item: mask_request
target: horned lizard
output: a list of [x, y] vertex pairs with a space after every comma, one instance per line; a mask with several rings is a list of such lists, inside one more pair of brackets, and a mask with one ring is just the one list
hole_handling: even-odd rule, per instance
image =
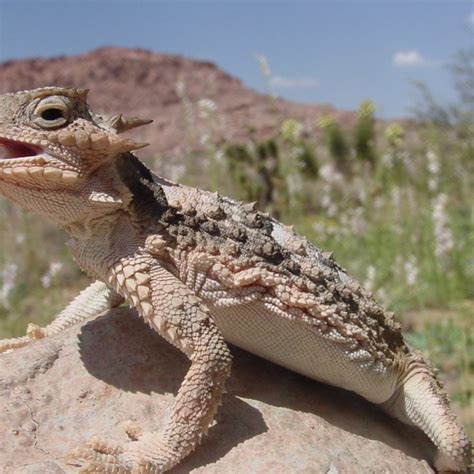
[[176, 397], [169, 420], [161, 433], [130, 431], [131, 440], [124, 445], [96, 437], [71, 454], [82, 463], [82, 472], [164, 472], [176, 465], [197, 446], [214, 417], [232, 365], [228, 342], [308, 377], [354, 391], [398, 419], [422, 429], [438, 448], [436, 467], [441, 470], [465, 470], [471, 459], [471, 443], [453, 414], [433, 368], [405, 342], [398, 324], [341, 266], [290, 228], [256, 210], [254, 205], [240, 203], [220, 195], [176, 184], [154, 174], [130, 152], [144, 145], [122, 137], [121, 133], [149, 121], [97, 115], [89, 109], [86, 90], [49, 87], [0, 95], [0, 193], [27, 210], [41, 214], [62, 227], [72, 237], [68, 244], [77, 263], [95, 280], [51, 324], [43, 328], [30, 324], [26, 336], [0, 341], [0, 351], [17, 349], [36, 339], [43, 338], [127, 300], [157, 333], [186, 354], [192, 363]]

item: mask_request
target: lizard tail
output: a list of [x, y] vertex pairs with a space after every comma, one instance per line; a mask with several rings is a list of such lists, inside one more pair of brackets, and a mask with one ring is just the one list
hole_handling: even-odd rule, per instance
[[389, 401], [385, 402], [382, 406], [393, 416], [408, 424], [417, 426], [425, 432], [438, 449], [434, 464], [439, 471], [466, 471], [472, 460], [472, 445], [466, 433], [457, 421], [456, 417], [451, 411], [447, 397], [435, 375], [433, 370], [418, 354], [415, 360], [411, 363], [409, 371], [399, 388]]

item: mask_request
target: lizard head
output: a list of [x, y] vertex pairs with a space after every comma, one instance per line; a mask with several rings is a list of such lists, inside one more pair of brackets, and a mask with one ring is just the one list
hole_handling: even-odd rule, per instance
[[146, 120], [128, 119], [122, 116], [104, 117], [91, 112], [87, 103], [87, 90], [47, 87], [33, 90], [0, 95], [0, 193], [26, 209], [43, 214], [63, 223], [67, 220], [65, 213], [72, 218], [71, 207], [87, 199], [91, 193], [107, 192], [104, 173], [99, 171], [112, 162], [116, 155], [146, 146], [119, 135], [123, 131], [151, 122]]

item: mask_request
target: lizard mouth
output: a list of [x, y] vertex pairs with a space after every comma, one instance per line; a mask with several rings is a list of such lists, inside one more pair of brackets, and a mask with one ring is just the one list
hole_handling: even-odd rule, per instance
[[8, 139], [0, 138], [0, 160], [21, 158], [25, 158], [37, 156], [43, 153], [43, 149], [38, 146], [33, 145]]
[[0, 182], [7, 181], [21, 187], [21, 183], [41, 182], [59, 183], [66, 184], [74, 184], [79, 178], [79, 172], [66, 165], [59, 163], [46, 151], [42, 147], [32, 144], [0, 137]]

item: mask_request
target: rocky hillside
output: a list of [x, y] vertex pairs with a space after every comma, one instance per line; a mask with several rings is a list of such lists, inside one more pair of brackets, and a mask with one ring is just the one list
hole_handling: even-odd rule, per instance
[[[280, 99], [273, 100], [244, 86], [240, 80], [229, 75], [210, 62], [192, 60], [179, 56], [155, 53], [148, 50], [108, 47], [98, 49], [82, 55], [44, 59], [11, 60], [0, 65], [0, 93], [52, 85], [83, 87], [90, 88], [90, 102], [97, 112], [119, 113], [155, 119], [153, 124], [136, 132], [136, 137], [152, 144], [142, 152], [142, 156], [181, 152], [191, 143], [198, 144], [202, 134], [209, 130], [209, 118], [205, 118], [195, 105], [200, 99], [211, 99], [217, 108], [213, 116], [212, 130], [226, 142], [248, 138], [250, 128], [254, 130], [259, 137], [269, 136], [285, 118], [292, 117], [310, 124], [323, 112], [330, 111], [344, 123], [351, 123], [352, 113], [338, 111], [329, 106], [303, 105]], [[184, 84], [185, 93], [194, 107], [187, 108], [177, 92], [177, 84]]]

